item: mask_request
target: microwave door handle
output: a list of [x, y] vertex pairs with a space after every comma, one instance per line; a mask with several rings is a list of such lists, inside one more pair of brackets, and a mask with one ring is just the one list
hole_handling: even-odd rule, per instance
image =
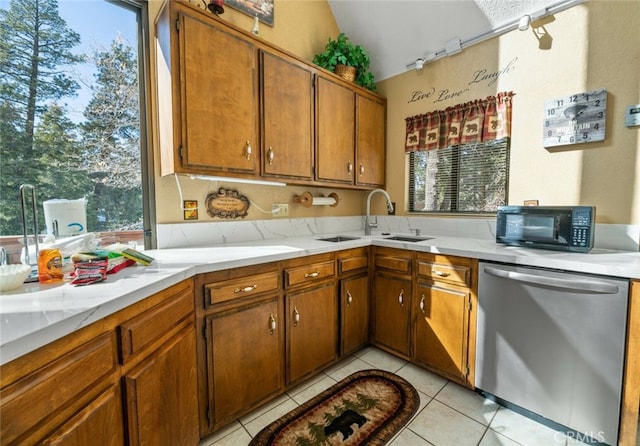
[[559, 278], [509, 271], [487, 266], [484, 271], [490, 275], [497, 277], [521, 282], [534, 285], [542, 285], [579, 291], [595, 294], [616, 294], [618, 291], [618, 286], [613, 284], [599, 281], [587, 280], [576, 280]]

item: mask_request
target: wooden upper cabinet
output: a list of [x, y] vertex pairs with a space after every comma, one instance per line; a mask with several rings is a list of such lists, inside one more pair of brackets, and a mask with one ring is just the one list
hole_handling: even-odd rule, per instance
[[222, 171], [258, 173], [258, 114], [257, 51], [253, 43], [182, 12], [179, 16], [179, 29], [181, 57], [181, 85], [184, 95], [181, 107], [183, 126], [183, 149], [182, 158], [184, 166]]
[[354, 122], [355, 98], [354, 91], [319, 75], [316, 86], [317, 135], [316, 158], [317, 162], [316, 169], [316, 180], [321, 181], [354, 184], [355, 163], [354, 138], [355, 127]]
[[355, 181], [357, 185], [368, 186], [384, 186], [385, 182], [385, 138], [386, 106], [383, 101], [370, 99], [357, 93], [356, 98], [356, 170]]
[[258, 84], [258, 50], [251, 40], [221, 23], [178, 2], [168, 2], [159, 16], [156, 26], [157, 48], [159, 135], [162, 156], [161, 171], [163, 175], [175, 172], [213, 174], [229, 173], [238, 176], [255, 176], [259, 175]]
[[165, 3], [156, 21], [157, 122], [161, 176], [177, 173], [198, 174], [256, 179], [262, 178], [294, 184], [359, 189], [370, 189], [384, 186], [386, 100], [297, 57], [186, 1], [174, 0]]
[[311, 180], [313, 169], [313, 74], [308, 68], [292, 59], [287, 59], [261, 51], [262, 71], [262, 116], [263, 142], [262, 153], [263, 175], [267, 176], [297, 178]]

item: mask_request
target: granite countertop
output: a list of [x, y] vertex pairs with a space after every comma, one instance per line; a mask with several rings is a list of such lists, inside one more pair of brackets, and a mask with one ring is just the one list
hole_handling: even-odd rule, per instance
[[459, 237], [437, 237], [419, 242], [405, 242], [385, 239], [383, 235], [363, 236], [361, 232], [340, 234], [355, 236], [359, 239], [333, 243], [317, 239], [337, 234], [328, 234], [271, 240], [264, 240], [206, 247], [152, 250], [146, 252], [157, 260], [150, 265], [130, 267], [108, 277], [107, 281], [82, 287], [75, 287], [68, 283], [47, 285], [27, 284], [16, 290], [6, 292], [0, 296], [0, 364], [4, 364], [42, 346], [103, 318], [185, 279], [198, 274], [370, 245], [383, 246], [474, 258], [484, 260], [626, 278], [640, 279], [640, 253], [600, 249], [593, 249], [589, 254], [580, 254], [502, 246], [490, 240]]

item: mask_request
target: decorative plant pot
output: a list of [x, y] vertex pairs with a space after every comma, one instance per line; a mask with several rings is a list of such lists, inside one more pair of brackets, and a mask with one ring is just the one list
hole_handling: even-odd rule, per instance
[[356, 75], [356, 68], [352, 66], [349, 66], [341, 64], [336, 64], [334, 72], [344, 79], [351, 82], [355, 81]]

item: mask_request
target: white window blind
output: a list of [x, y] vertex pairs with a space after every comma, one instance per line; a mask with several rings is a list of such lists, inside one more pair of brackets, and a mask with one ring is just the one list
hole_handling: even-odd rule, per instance
[[507, 204], [509, 155], [510, 143], [508, 137], [499, 140], [450, 146], [445, 148], [427, 151], [413, 152], [409, 153], [410, 159], [409, 209], [413, 212], [483, 213], [494, 213], [499, 205]]

